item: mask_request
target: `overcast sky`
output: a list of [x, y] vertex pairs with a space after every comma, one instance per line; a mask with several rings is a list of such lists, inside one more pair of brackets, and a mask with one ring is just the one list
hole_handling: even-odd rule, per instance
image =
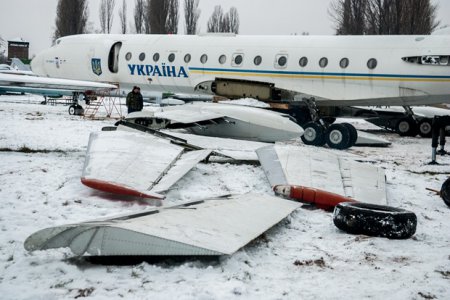
[[[215, 6], [220, 4], [227, 11], [232, 5], [238, 9], [241, 23], [240, 34], [289, 34], [307, 32], [314, 35], [334, 34], [333, 24], [328, 12], [331, 0], [200, 0], [201, 15], [199, 20], [200, 32], [206, 32], [206, 24]], [[6, 40], [20, 37], [30, 42], [30, 55], [35, 54], [51, 45], [51, 38], [54, 31], [57, 0], [1, 0], [2, 6], [0, 13], [0, 37]], [[439, 13], [438, 17], [442, 24], [450, 24], [450, 0], [435, 0], [434, 2], [439, 4]], [[90, 13], [89, 21], [93, 30], [99, 30], [98, 11], [100, 0], [88, 0]], [[120, 33], [119, 19], [117, 12], [122, 5], [122, 0], [116, 0], [116, 12], [114, 16], [113, 33]], [[127, 0], [129, 20], [130, 28], [134, 7], [134, 0]], [[180, 33], [184, 33], [183, 5], [184, 1], [180, 0]]]

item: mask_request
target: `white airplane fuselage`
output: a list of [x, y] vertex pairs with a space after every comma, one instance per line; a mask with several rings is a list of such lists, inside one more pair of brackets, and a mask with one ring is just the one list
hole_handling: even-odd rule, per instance
[[[214, 81], [218, 79], [238, 81], [256, 85], [263, 84], [296, 97], [314, 97], [319, 104], [335, 106], [352, 105], [411, 105], [450, 102], [450, 36], [236, 36], [210, 35], [198, 36], [176, 35], [79, 35], [59, 39], [56, 45], [38, 55], [32, 62], [32, 70], [39, 75], [52, 77], [118, 83], [121, 89], [128, 90], [137, 84], [142, 90], [181, 93], [214, 93]], [[255, 96], [245, 93], [241, 96]]]

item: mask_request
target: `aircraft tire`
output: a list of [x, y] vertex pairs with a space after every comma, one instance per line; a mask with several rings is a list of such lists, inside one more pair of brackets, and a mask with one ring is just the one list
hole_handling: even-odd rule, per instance
[[335, 209], [333, 215], [333, 221], [336, 227], [350, 234], [362, 234], [370, 236], [381, 237], [392, 239], [406, 239], [411, 237], [415, 233], [417, 225], [417, 216], [412, 212], [397, 208], [387, 206], [377, 205], [366, 203], [358, 203], [348, 202], [338, 204]]
[[418, 125], [419, 131], [419, 135], [424, 138], [428, 138], [432, 136], [432, 120], [428, 118], [425, 118], [420, 121], [419, 121]]
[[443, 184], [441, 188], [440, 195], [443, 200], [448, 207], [450, 207], [450, 178], [448, 178]]
[[350, 135], [350, 147], [354, 146], [355, 145], [358, 138], [358, 133], [355, 127], [352, 125], [348, 123], [342, 123], [342, 125], [346, 126], [348, 128]]
[[314, 122], [309, 122], [303, 127], [304, 129], [304, 133], [301, 138], [304, 144], [308, 145], [319, 146], [323, 146], [325, 143], [325, 132], [324, 128], [321, 124]]
[[419, 131], [418, 126], [414, 119], [410, 118], [403, 118], [399, 120], [398, 120], [395, 127], [396, 132], [401, 136], [415, 137], [418, 133]]
[[76, 106], [74, 105], [70, 105], [68, 109], [69, 115], [75, 115], [76, 110]]
[[342, 124], [332, 124], [328, 129], [325, 135], [326, 141], [326, 142], [330, 148], [342, 150], [351, 147], [351, 134], [349, 128], [346, 126]]

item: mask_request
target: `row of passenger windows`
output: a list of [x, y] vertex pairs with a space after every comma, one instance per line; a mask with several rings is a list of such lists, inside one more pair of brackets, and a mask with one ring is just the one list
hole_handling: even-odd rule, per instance
[[[278, 55], [276, 58], [276, 63], [278, 67], [282, 68], [286, 67], [289, 58], [285, 55]], [[237, 67], [242, 65], [244, 59], [242, 54], [235, 54], [232, 58], [232, 65]], [[375, 58], [370, 58], [367, 63], [367, 67], [372, 70], [376, 68], [378, 63]], [[346, 69], [350, 64], [350, 60], [347, 58], [342, 58], [339, 63], [339, 64], [342, 69]], [[319, 60], [319, 66], [322, 68], [326, 68], [329, 62], [328, 58], [324, 57]], [[307, 57], [301, 57], [299, 60], [299, 67], [306, 67], [309, 61]], [[254, 65], [259, 66], [262, 62], [262, 57], [258, 55], [253, 60]], [[227, 61], [227, 55], [220, 55], [218, 59], [220, 64], [225, 64]], [[206, 64], [208, 60], [208, 56], [204, 54], [200, 57], [200, 61], [202, 64]], [[184, 57], [184, 63], [190, 63], [192, 58], [190, 54], [186, 54]], [[174, 53], [170, 53], [168, 57], [168, 62], [174, 62], [176, 57]], [[158, 62], [160, 58], [160, 54], [156, 52], [153, 56], [153, 61]], [[140, 61], [144, 61], [146, 57], [146, 53], [142, 53], [138, 56]], [[132, 52], [128, 52], [125, 57], [127, 61], [131, 60], [132, 56]]]

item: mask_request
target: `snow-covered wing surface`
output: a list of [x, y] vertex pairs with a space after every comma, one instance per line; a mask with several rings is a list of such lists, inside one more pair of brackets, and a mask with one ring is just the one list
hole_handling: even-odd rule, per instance
[[267, 195], [247, 194], [225, 199], [214, 199], [160, 209], [156, 209], [131, 215], [45, 229], [37, 232], [26, 239], [25, 248], [30, 251], [65, 247], [69, 247], [75, 255], [87, 254], [97, 256], [133, 256], [204, 255], [211, 256], [232, 254], [260, 235], [286, 217], [298, 207], [298, 203]]
[[190, 144], [195, 145], [202, 148], [214, 150], [214, 152], [222, 154], [235, 160], [246, 161], [259, 161], [255, 151], [260, 148], [265, 147], [271, 145], [267, 143], [251, 141], [239, 140], [227, 138], [221, 138], [215, 137], [203, 136], [192, 134], [188, 134], [171, 131], [163, 131], [166, 133], [185, 140]]
[[155, 117], [165, 119], [171, 120], [172, 123], [178, 123], [187, 124], [223, 118], [225, 115], [209, 111], [199, 110], [197, 111], [193, 110], [189, 110], [183, 109], [184, 107], [179, 108], [181, 109], [166, 110], [158, 112], [155, 112]]
[[117, 88], [115, 85], [86, 81], [51, 78], [12, 74], [6, 74], [0, 73], [0, 91], [5, 92], [31, 92], [37, 94], [69, 94], [73, 92], [98, 91], [112, 90]]
[[[119, 194], [152, 198], [165, 198], [159, 192], [166, 191], [200, 161], [204, 159], [211, 153], [207, 150], [203, 150], [184, 153], [184, 148], [170, 143], [171, 142], [152, 135], [121, 131], [107, 132], [91, 133], [82, 178], [84, 184], [90, 187], [105, 191]], [[158, 193], [153, 189], [157, 186]]]
[[377, 204], [387, 204], [386, 194], [385, 174], [383, 169], [372, 165], [358, 162], [349, 156], [344, 156], [338, 155], [331, 151], [314, 147], [306, 147], [276, 145], [258, 149], [257, 153], [262, 166], [271, 185], [271, 186], [282, 185], [297, 185], [320, 189], [337, 194], [352, 198], [358, 201]]

